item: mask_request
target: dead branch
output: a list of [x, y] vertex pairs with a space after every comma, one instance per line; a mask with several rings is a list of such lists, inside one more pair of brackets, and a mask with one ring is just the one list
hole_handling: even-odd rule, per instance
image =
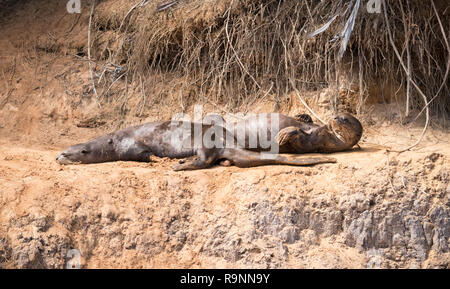
[[431, 3], [435, 14], [437, 18], [444, 41], [445, 42], [448, 53], [446, 69], [445, 76], [444, 74], [443, 80], [437, 92], [433, 97], [418, 114], [413, 121], [416, 121], [421, 114], [422, 114], [425, 109], [428, 109], [429, 105], [435, 100], [440, 93], [444, 86], [446, 85], [449, 72], [450, 68], [450, 47], [448, 42], [446, 33], [444, 29], [440, 18], [436, 8], [433, 0], [431, 0]]
[[175, 5], [180, 1], [177, 0], [176, 1], [172, 1], [164, 4], [157, 7], [157, 12], [161, 12]]
[[[425, 95], [417, 85], [412, 79], [407, 68], [404, 63], [395, 45], [389, 23], [387, 15], [386, 6], [385, 1], [382, 1], [383, 5], [383, 9], [384, 13], [385, 21], [387, 28], [389, 39], [389, 40], [397, 58], [401, 65], [401, 66], [405, 72], [413, 85], [421, 96], [423, 97], [425, 105], [425, 107], [428, 102], [427, 103], [427, 98]], [[429, 122], [429, 109], [427, 106], [426, 111], [426, 120], [423, 131], [422, 131], [421, 135], [417, 141], [412, 145], [406, 148], [399, 151], [395, 151], [393, 150], [391, 151], [401, 153], [407, 151], [416, 146], [420, 143], [423, 138], [428, 126]]]
[[96, 1], [94, 0], [92, 4], [91, 9], [89, 20], [88, 31], [88, 48], [87, 46], [88, 52], [88, 63], [89, 67], [90, 77], [92, 84], [93, 89], [99, 108], [101, 108], [101, 104], [97, 92], [94, 79], [92, 66], [91, 61], [91, 55], [90, 51], [91, 45], [91, 27], [92, 19], [95, 7]]
[[118, 31], [122, 31], [121, 30], [123, 26], [125, 21], [132, 11], [139, 6], [139, 7], [143, 7], [145, 3], [146, 4], [147, 4], [146, 1], [148, 0], [144, 0], [140, 2], [139, 2], [132, 7], [127, 13], [123, 19], [118, 29]]
[[299, 99], [308, 111], [317, 119], [323, 124], [326, 124], [326, 122], [325, 122], [312, 110], [301, 96], [300, 93], [296, 87], [294, 81], [291, 79], [289, 79], [293, 88], [297, 95]]

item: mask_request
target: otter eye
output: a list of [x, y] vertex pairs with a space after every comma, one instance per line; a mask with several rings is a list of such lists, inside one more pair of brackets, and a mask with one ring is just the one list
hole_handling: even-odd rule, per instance
[[81, 153], [83, 154], [87, 154], [90, 152], [86, 150], [82, 150]]
[[113, 139], [109, 139], [108, 142], [108, 144], [113, 144]]

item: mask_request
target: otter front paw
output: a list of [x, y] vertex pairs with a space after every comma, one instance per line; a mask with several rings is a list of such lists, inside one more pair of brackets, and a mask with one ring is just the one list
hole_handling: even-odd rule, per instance
[[276, 140], [280, 146], [289, 143], [292, 139], [292, 138], [296, 136], [300, 133], [300, 129], [296, 127], [290, 126], [292, 127], [287, 127], [280, 130], [278, 133], [276, 137]]

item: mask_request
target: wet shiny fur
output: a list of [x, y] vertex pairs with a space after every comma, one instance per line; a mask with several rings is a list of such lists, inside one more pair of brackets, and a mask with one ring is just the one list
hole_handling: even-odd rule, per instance
[[[277, 154], [269, 155], [259, 153], [269, 149], [262, 147], [259, 138], [255, 146], [249, 147], [249, 135], [262, 128], [266, 130], [267, 138], [279, 142], [279, 153], [331, 152], [348, 149], [358, 142], [362, 134], [362, 126], [355, 118], [347, 114], [338, 115], [328, 126], [318, 126], [303, 116], [300, 120], [279, 114], [275, 115], [279, 121], [279, 125], [274, 131], [266, 128], [271, 128], [270, 123], [275, 114], [262, 114], [256, 117], [232, 124], [227, 124], [227, 129], [220, 127], [217, 132], [222, 132], [217, 137], [223, 146], [227, 138], [232, 140], [236, 147], [216, 147], [194, 146], [194, 136], [200, 134], [203, 140], [204, 135], [213, 126], [209, 125], [183, 122], [154, 122], [128, 128], [96, 138], [88, 142], [72, 146], [60, 153], [56, 159], [59, 164], [88, 163], [95, 163], [115, 161], [136, 161], [149, 162], [152, 155], [160, 157], [179, 158], [192, 158], [174, 166], [174, 170], [187, 170], [207, 168], [223, 160], [240, 167], [246, 167], [275, 164], [300, 165], [310, 165], [329, 162], [337, 162], [333, 157], [303, 157], [285, 156]], [[245, 129], [245, 137], [240, 141], [234, 137], [240, 129]]]

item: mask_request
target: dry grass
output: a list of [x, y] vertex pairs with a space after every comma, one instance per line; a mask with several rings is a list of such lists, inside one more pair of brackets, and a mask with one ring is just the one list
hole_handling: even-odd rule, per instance
[[[246, 107], [269, 94], [279, 104], [292, 90], [316, 90], [326, 87], [338, 87], [341, 73], [352, 74], [357, 80], [357, 99], [351, 107], [354, 111], [362, 112], [367, 99], [380, 97], [369, 93], [369, 84], [375, 82], [381, 85], [393, 82], [398, 91], [406, 91], [406, 100], [399, 94], [399, 101], [406, 101], [405, 116], [411, 115], [413, 109], [421, 110], [424, 106], [424, 100], [411, 85], [412, 80], [419, 86], [429, 100], [436, 96], [429, 108], [437, 116], [446, 120], [450, 111], [449, 88], [447, 82], [449, 51], [439, 25], [440, 20], [445, 31], [449, 31], [449, 6], [446, 0], [434, 0], [439, 14], [435, 14], [430, 1], [418, 1], [393, 0], [387, 1], [387, 13], [395, 44], [411, 75], [410, 81], [400, 65], [389, 39], [383, 14], [369, 14], [365, 8], [366, 2], [362, 1], [355, 22], [353, 31], [347, 29], [349, 37], [342, 60], [339, 56], [343, 46], [342, 38], [332, 39], [343, 31], [356, 1], [243, 0], [185, 0], [159, 13], [156, 7], [169, 1], [100, 1], [95, 13], [94, 22], [96, 31], [95, 58], [117, 66], [105, 72], [113, 74], [118, 65], [126, 73], [128, 81], [141, 83], [140, 78], [151, 79], [154, 85], [145, 88], [151, 99], [168, 94], [152, 88], [176, 79], [176, 85], [187, 91], [178, 101], [182, 101], [181, 107], [196, 102], [208, 102], [219, 103], [231, 109]], [[337, 91], [330, 100], [335, 110], [349, 109]], [[309, 38], [308, 34], [321, 27], [335, 15], [335, 19], [324, 32]], [[104, 87], [109, 87], [115, 77], [103, 77]]]

